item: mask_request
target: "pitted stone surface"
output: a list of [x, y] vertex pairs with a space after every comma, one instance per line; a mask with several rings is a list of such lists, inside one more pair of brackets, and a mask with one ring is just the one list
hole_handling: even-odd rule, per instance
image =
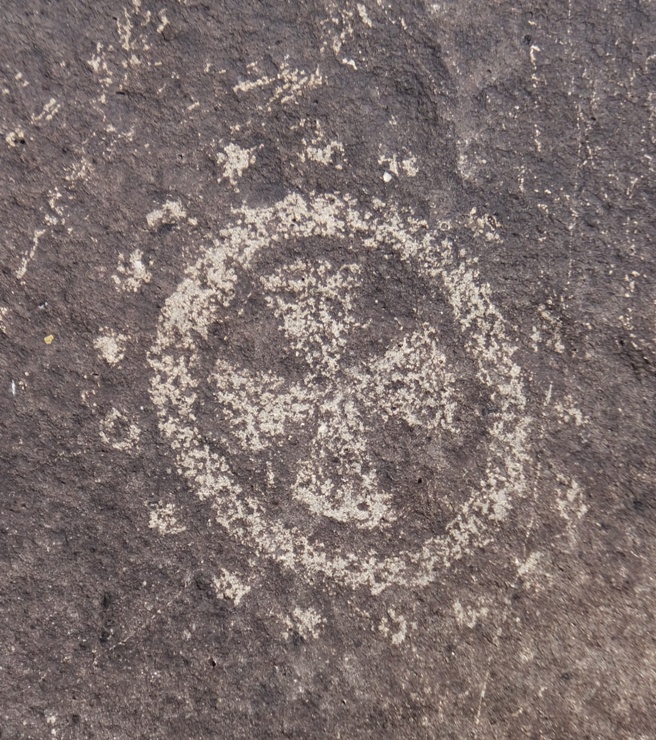
[[0, 290], [0, 608], [5, 650], [0, 657], [0, 738], [133, 738], [647, 738], [653, 736], [654, 653], [654, 305], [654, 21], [652, 4], [413, 2], [198, 2], [6, 0], [0, 30], [0, 178], [3, 190]]

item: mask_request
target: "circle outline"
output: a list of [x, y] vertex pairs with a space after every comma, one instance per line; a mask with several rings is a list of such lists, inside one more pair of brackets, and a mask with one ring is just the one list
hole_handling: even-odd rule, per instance
[[[312, 578], [327, 577], [353, 588], [367, 586], [376, 594], [392, 585], [423, 586], [433, 581], [440, 570], [463, 557], [472, 543], [482, 547], [490, 541], [492, 525], [506, 519], [513, 501], [526, 493], [526, 438], [530, 419], [524, 412], [526, 405], [519, 366], [512, 360], [516, 349], [506, 339], [503, 318], [490, 299], [488, 286], [479, 284], [478, 270], [463, 260], [457, 264], [448, 238], [437, 244], [425, 222], [411, 217], [402, 218], [395, 208], [377, 215], [359, 210], [349, 196], [323, 195], [308, 199], [295, 193], [268, 207], [235, 210], [233, 223], [222, 229], [211, 248], [187, 269], [186, 277], [167, 300], [160, 317], [156, 339], [147, 358], [153, 370], [151, 397], [158, 411], [160, 431], [171, 443], [181, 474], [190, 481], [200, 499], [211, 499], [217, 520], [232, 535], [285, 566]], [[426, 539], [416, 551], [383, 556], [371, 549], [366, 553], [343, 553], [339, 547], [332, 553], [295, 530], [267, 520], [266, 513], [255, 498], [246, 496], [231, 474], [227, 462], [209, 448], [193, 425], [195, 417], [193, 408], [198, 382], [192, 377], [198, 351], [196, 338], [205, 338], [218, 300], [226, 307], [230, 306], [237, 277], [229, 263], [238, 261], [246, 270], [257, 253], [283, 240], [312, 236], [345, 239], [354, 233], [361, 237], [364, 248], [375, 249], [382, 243], [396, 250], [402, 260], [412, 263], [424, 277], [440, 281], [449, 298], [456, 322], [466, 337], [464, 347], [475, 363], [479, 379], [493, 390], [493, 398], [499, 411], [491, 429], [486, 475], [453, 520], [447, 525], [445, 534]], [[188, 357], [178, 355], [180, 349], [188, 351]]]

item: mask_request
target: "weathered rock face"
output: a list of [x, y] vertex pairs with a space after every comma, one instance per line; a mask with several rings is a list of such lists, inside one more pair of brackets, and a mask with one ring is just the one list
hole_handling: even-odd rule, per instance
[[0, 293], [0, 531], [2, 639], [0, 737], [278, 738], [652, 737], [654, 724], [655, 402], [654, 172], [656, 110], [653, 6], [648, 3], [546, 3], [310, 2], [61, 2], [4, 0], [0, 50], [2, 225]]

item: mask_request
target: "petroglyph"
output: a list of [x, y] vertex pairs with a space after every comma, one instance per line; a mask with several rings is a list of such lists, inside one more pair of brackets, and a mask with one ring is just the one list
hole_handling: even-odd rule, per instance
[[251, 587], [246, 583], [236, 574], [225, 569], [221, 569], [221, 575], [213, 577], [213, 585], [218, 596], [225, 599], [233, 601], [234, 605], [238, 606], [241, 601], [250, 591]]
[[282, 636], [287, 636], [291, 633], [296, 633], [306, 640], [320, 636], [322, 626], [325, 622], [324, 618], [313, 608], [304, 609], [295, 607], [291, 615], [285, 618], [287, 632]]
[[123, 253], [119, 254], [119, 262], [116, 272], [112, 277], [112, 279], [118, 289], [131, 292], [136, 292], [145, 283], [149, 283], [153, 275], [143, 261], [143, 254], [139, 248], [126, 257]]
[[126, 336], [111, 329], [106, 329], [103, 333], [96, 338], [94, 342], [94, 346], [98, 351], [101, 357], [110, 365], [116, 365], [125, 357], [125, 345], [127, 340]]
[[51, 98], [44, 106], [40, 113], [32, 116], [30, 122], [34, 125], [43, 121], [50, 122], [53, 118], [61, 109], [61, 105], [55, 98]]
[[19, 145], [20, 143], [25, 141], [25, 133], [23, 129], [18, 127], [5, 135], [5, 141], [9, 147], [13, 148]]
[[394, 177], [397, 178], [402, 175], [409, 177], [416, 177], [419, 172], [416, 156], [410, 155], [399, 160], [398, 155], [394, 154], [390, 156], [381, 155], [378, 160], [378, 164], [383, 166], [385, 170], [382, 177], [385, 182], [391, 182]]
[[169, 200], [164, 203], [161, 208], [155, 209], [147, 215], [146, 220], [149, 228], [154, 229], [161, 225], [173, 225], [181, 222], [187, 218], [187, 213], [184, 207], [180, 201], [175, 201]]
[[[605, 30], [601, 12], [586, 25], [554, 9], [535, 14], [468, 3], [388, 3], [371, 0], [236, 4], [124, 0], [105, 12], [53, 3], [27, 19], [19, 1], [7, 6], [2, 132], [6, 194], [4, 293], [0, 309], [7, 491], [2, 551], [16, 594], [5, 619], [10, 631], [2, 728], [11, 736], [81, 735], [222, 735], [375, 736], [472, 735], [649, 733], [648, 640], [653, 543], [650, 539], [653, 429], [655, 307], [648, 229], [656, 100], [647, 83], [654, 66], [643, 8], [627, 9]], [[77, 684], [85, 664], [89, 680], [74, 696], [59, 688]], [[93, 699], [100, 693], [121, 705], [109, 714]]]
[[[406, 619], [403, 615], [397, 614], [393, 608], [389, 608], [387, 615], [380, 623], [378, 629], [384, 636], [388, 637], [393, 645], [399, 646], [404, 642], [408, 634], [408, 624]], [[416, 623], [411, 626], [416, 628]]]
[[[349, 197], [317, 196], [306, 199], [294, 194], [268, 208], [240, 208], [166, 302], [149, 358], [154, 372], [150, 394], [158, 410], [160, 428], [175, 454], [180, 473], [186, 477], [200, 498], [210, 500], [218, 522], [237, 540], [313, 581], [323, 576], [354, 588], [365, 586], [377, 594], [391, 585], [418, 586], [428, 584], [453, 563], [488, 541], [526, 489], [526, 437], [528, 425], [521, 373], [505, 333], [504, 324], [473, 264], [454, 260], [452, 243], [437, 240], [422, 222], [389, 209], [362, 211]], [[415, 275], [446, 295], [453, 323], [477, 379], [495, 401], [480, 464], [484, 472], [462, 501], [451, 504], [452, 516], [439, 535], [425, 533], [420, 542], [404, 533], [412, 524], [402, 502], [383, 481], [371, 440], [371, 429], [400, 427], [431, 437], [457, 439], [456, 411], [467, 413], [436, 328], [422, 322], [396, 332], [391, 346], [376, 346], [364, 360], [353, 361], [350, 342], [376, 331], [374, 316], [359, 320], [365, 256], [387, 249]], [[257, 292], [275, 321], [270, 340], [298, 364], [293, 379], [276, 370], [256, 371], [230, 358], [228, 335], [221, 337], [209, 373], [201, 370], [208, 360], [200, 347], [225, 331], [226, 312], [243, 290], [244, 275], [251, 275], [247, 298]], [[326, 258], [280, 260], [274, 270], [256, 270], [260, 256], [303, 238], [339, 243], [352, 257], [338, 265]], [[233, 465], [241, 453], [264, 471], [256, 486], [245, 487]], [[294, 464], [281, 465], [278, 451], [284, 446], [298, 449]], [[327, 521], [335, 522], [339, 536], [322, 540]], [[282, 512], [274, 513], [270, 500], [283, 500]], [[356, 544], [347, 532], [354, 526], [361, 534]], [[218, 412], [223, 422], [208, 428], [207, 423]], [[382, 554], [381, 541], [397, 552]]]
[[246, 149], [232, 143], [226, 145], [223, 151], [218, 153], [216, 157], [216, 163], [223, 166], [223, 173], [221, 179], [227, 179], [234, 188], [246, 169], [255, 162], [254, 149]]
[[[294, 68], [284, 61], [280, 67], [278, 74], [274, 76], [265, 76], [252, 80], [244, 80], [233, 87], [234, 93], [250, 93], [254, 91], [267, 90], [269, 94], [261, 109], [270, 112], [277, 105], [285, 105], [294, 101], [302, 94], [323, 85], [323, 78], [318, 67], [312, 72]], [[248, 65], [252, 69], [257, 69], [257, 65]]]
[[489, 607], [485, 605], [477, 605], [471, 606], [462, 604], [460, 600], [454, 601], [454, 611], [457, 623], [462, 627], [465, 626], [472, 630], [478, 622], [484, 620], [487, 616], [489, 611]]
[[149, 527], [156, 530], [163, 535], [170, 535], [179, 534], [185, 531], [186, 527], [179, 524], [176, 518], [174, 505], [170, 503], [164, 504], [159, 503], [157, 507], [150, 512], [149, 521]]
[[141, 433], [138, 427], [134, 424], [130, 423], [126, 416], [116, 408], [112, 408], [110, 412], [102, 419], [100, 426], [100, 437], [103, 442], [116, 450], [125, 452], [132, 450], [137, 447]]
[[[340, 171], [343, 167], [342, 161], [346, 162], [345, 155], [344, 145], [338, 139], [328, 140], [325, 132], [320, 122], [316, 120], [315, 127], [315, 132], [308, 141], [305, 137], [302, 141], [304, 149], [299, 155], [299, 159], [303, 162], [309, 160], [327, 166], [333, 166]], [[301, 123], [299, 127], [304, 127], [306, 122], [305, 118]]]

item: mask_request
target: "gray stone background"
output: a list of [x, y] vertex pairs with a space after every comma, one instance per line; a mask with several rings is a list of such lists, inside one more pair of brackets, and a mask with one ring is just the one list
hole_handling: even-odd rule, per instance
[[[654, 200], [656, 28], [653, 2], [305, 2], [4, 1], [0, 10], [0, 256], [0, 738], [651, 738], [654, 732], [654, 409], [655, 375]], [[493, 535], [423, 587], [392, 586], [377, 594], [283, 567], [225, 529], [186, 479], [161, 429], [152, 392], [151, 350], [163, 310], [185, 273], [243, 208], [264, 209], [295, 193], [307, 199], [345, 193], [363, 210], [397, 209], [452, 245], [454, 265], [475, 258], [478, 277], [502, 317], [526, 393], [528, 489]], [[466, 397], [461, 443], [445, 449], [440, 463], [410, 433], [384, 444], [391, 485], [426, 531], [443, 526], [434, 511], [477, 471], [479, 449], [497, 412], [478, 392], [452, 325], [443, 336]], [[380, 294], [390, 323], [443, 300], [391, 256], [385, 264], [363, 259], [368, 295]], [[232, 336], [236, 353], [255, 370], [269, 367], [267, 336], [256, 333]], [[262, 271], [324, 249], [338, 263], [345, 247], [301, 241], [257, 264]], [[230, 461], [240, 480], [259, 482], [247, 459]], [[361, 532], [327, 532], [345, 547]]]

